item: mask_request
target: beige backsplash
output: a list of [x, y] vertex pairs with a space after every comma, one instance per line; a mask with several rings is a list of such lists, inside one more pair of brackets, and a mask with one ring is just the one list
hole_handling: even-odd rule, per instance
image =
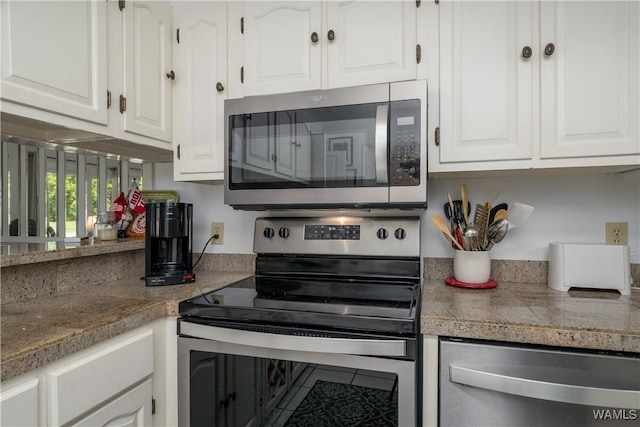
[[[548, 276], [548, 261], [505, 260], [492, 260], [491, 265], [491, 277], [497, 281], [524, 283], [537, 283], [546, 284]], [[452, 258], [424, 258], [424, 278], [428, 279], [441, 280], [453, 275], [453, 262]], [[640, 287], [640, 264], [631, 264], [631, 270], [632, 286]]]

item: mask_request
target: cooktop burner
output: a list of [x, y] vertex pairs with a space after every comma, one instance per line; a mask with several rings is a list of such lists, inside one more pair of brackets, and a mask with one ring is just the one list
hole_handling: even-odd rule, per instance
[[[256, 222], [254, 250], [257, 254], [255, 276], [220, 289], [180, 303], [179, 309], [181, 316], [208, 322], [227, 322], [283, 326], [317, 327], [335, 330], [390, 334], [417, 334], [421, 293], [420, 285], [419, 220], [415, 218], [259, 218]], [[332, 229], [336, 224], [358, 230], [355, 238], [337, 233], [316, 233], [315, 230]]]

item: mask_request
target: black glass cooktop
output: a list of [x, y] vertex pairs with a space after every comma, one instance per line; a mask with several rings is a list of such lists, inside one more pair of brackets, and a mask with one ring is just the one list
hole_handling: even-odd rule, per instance
[[180, 303], [179, 311], [183, 317], [276, 325], [314, 326], [339, 330], [417, 334], [417, 316], [419, 312], [420, 290], [419, 283], [412, 281], [359, 281], [316, 278], [265, 277], [259, 276], [249, 278], [220, 289]]

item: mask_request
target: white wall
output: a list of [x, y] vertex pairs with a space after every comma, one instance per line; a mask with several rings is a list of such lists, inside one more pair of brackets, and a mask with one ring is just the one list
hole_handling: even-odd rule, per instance
[[[441, 213], [449, 191], [454, 199], [460, 198], [460, 184], [466, 183], [472, 204], [481, 203], [495, 189], [499, 189], [500, 195], [497, 201], [511, 204], [516, 201], [535, 206], [535, 210], [527, 223], [521, 228], [513, 229], [500, 244], [494, 247], [492, 258], [497, 259], [532, 260], [546, 260], [548, 244], [552, 242], [561, 242], [605, 243], [605, 222], [628, 222], [629, 239], [632, 255], [631, 263], [640, 263], [640, 171], [620, 174], [606, 174], [504, 177], [457, 179], [431, 179], [429, 183], [428, 209], [422, 216], [422, 257], [453, 257], [453, 251], [442, 235], [431, 225], [431, 217], [436, 213]], [[207, 247], [205, 252], [231, 253], [252, 253], [254, 219], [266, 213], [237, 211], [223, 204], [223, 186], [173, 182], [172, 163], [155, 164], [154, 171], [154, 190], [177, 190], [181, 201], [194, 203], [194, 251], [200, 252], [210, 233], [210, 221], [222, 221], [225, 225], [224, 245]]]

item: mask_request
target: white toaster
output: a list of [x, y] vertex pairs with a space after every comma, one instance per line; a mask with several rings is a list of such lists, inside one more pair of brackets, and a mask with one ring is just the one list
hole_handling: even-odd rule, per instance
[[630, 260], [629, 246], [597, 244], [559, 243], [550, 243], [549, 254], [548, 286], [553, 289], [566, 292], [571, 288], [586, 288], [618, 290], [622, 295], [630, 295], [631, 289]]

